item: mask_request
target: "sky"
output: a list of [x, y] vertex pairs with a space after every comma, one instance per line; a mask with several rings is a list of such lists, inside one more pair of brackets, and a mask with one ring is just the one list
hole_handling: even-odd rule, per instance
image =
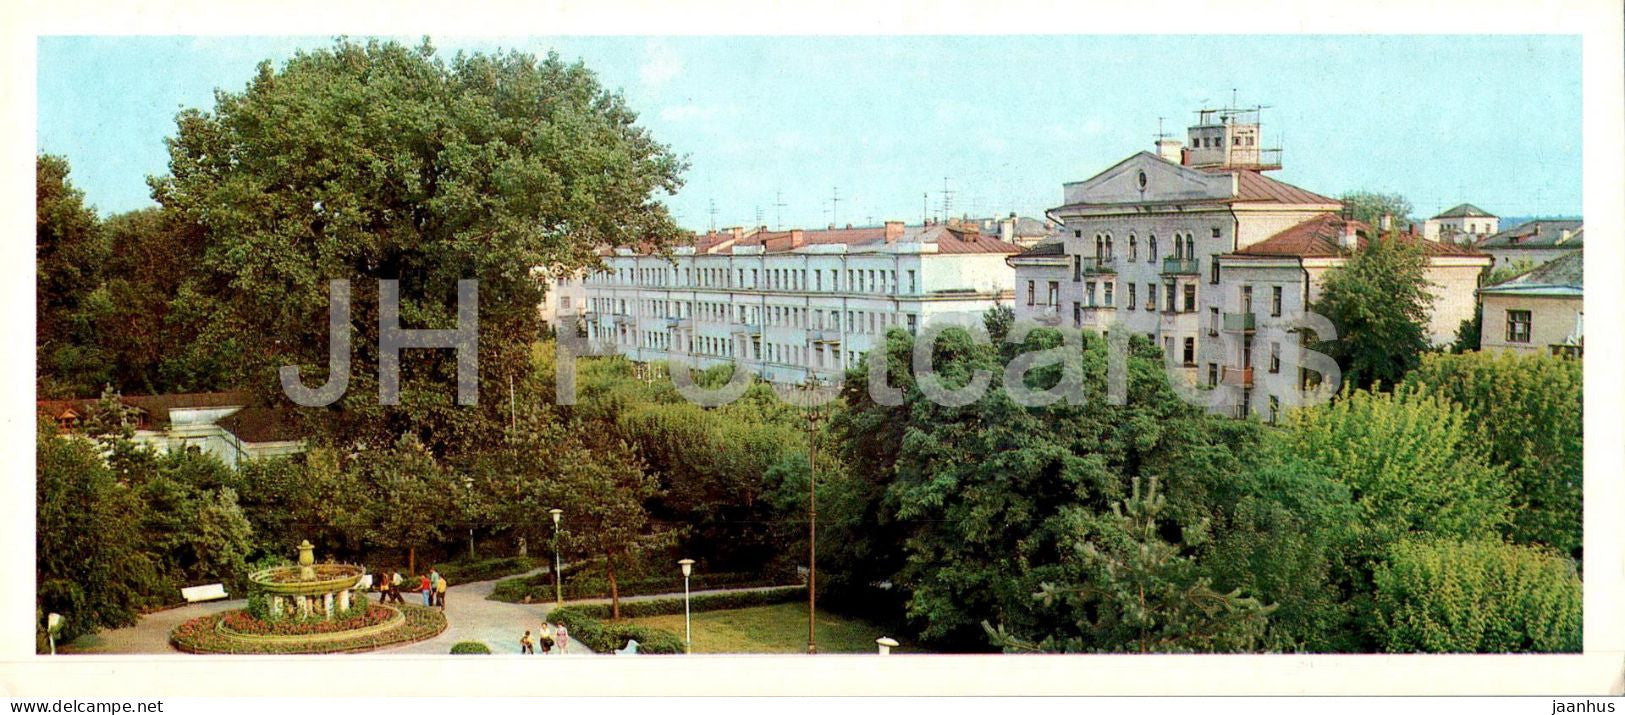
[[[1061, 203], [1061, 184], [1088, 178], [1140, 150], [1151, 150], [1159, 125], [1180, 140], [1200, 107], [1263, 104], [1263, 143], [1283, 146], [1283, 167], [1274, 177], [1329, 196], [1357, 189], [1401, 193], [1421, 219], [1465, 201], [1502, 216], [1581, 215], [1581, 40], [1565, 36], [1118, 36], [617, 37], [430, 38], [441, 53], [514, 49], [584, 61], [608, 88], [621, 91], [652, 134], [690, 162], [682, 191], [664, 200], [688, 229], [761, 224], [779, 227], [920, 220], [923, 213], [961, 215], [1040, 215]], [[279, 64], [298, 50], [328, 47], [329, 37], [99, 37], [42, 37], [38, 44], [38, 151], [67, 156], [73, 181], [103, 216], [153, 205], [145, 178], [167, 172], [166, 139], [181, 108], [213, 108], [215, 91], [240, 92], [263, 59]]]

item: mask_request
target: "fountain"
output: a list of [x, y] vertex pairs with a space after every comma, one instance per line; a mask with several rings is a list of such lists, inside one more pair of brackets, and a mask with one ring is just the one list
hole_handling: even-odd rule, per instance
[[314, 546], [304, 539], [298, 547], [298, 565], [274, 567], [255, 572], [248, 577], [265, 600], [265, 619], [274, 621], [290, 617], [306, 618], [319, 617], [334, 620], [338, 615], [352, 613], [354, 600], [353, 592], [365, 572], [361, 567], [347, 564], [331, 564], [315, 565], [314, 560]]
[[444, 615], [433, 609], [415, 606], [393, 606], [370, 602], [359, 586], [365, 570], [356, 564], [316, 564], [313, 545], [306, 539], [299, 544], [297, 565], [271, 567], [250, 573], [251, 591], [246, 608], [190, 619], [171, 632], [171, 643], [179, 650], [198, 653], [312, 653], [360, 651], [420, 640], [437, 634], [446, 628]]

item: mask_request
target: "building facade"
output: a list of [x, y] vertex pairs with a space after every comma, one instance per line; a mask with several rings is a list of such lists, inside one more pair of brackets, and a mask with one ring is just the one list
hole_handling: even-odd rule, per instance
[[974, 224], [944, 223], [915, 226], [890, 221], [881, 227], [780, 231], [736, 228], [703, 236], [663, 257], [621, 249], [603, 257], [605, 268], [582, 282], [585, 335], [597, 350], [622, 354], [639, 362], [680, 360], [693, 368], [736, 363], [773, 382], [836, 381], [894, 327], [917, 333], [922, 325], [942, 320], [976, 320], [994, 305], [1008, 305], [1013, 297], [1012, 273], [1003, 261], [1021, 248], [980, 232]]
[[[232, 392], [215, 392], [141, 396], [123, 396], [119, 399], [134, 427], [134, 441], [162, 452], [194, 449], [215, 457], [228, 466], [235, 467], [243, 461], [302, 452], [305, 447], [301, 432], [289, 411], [254, 405], [246, 394]], [[73, 433], [98, 401], [93, 399], [45, 400], [37, 402], [37, 413], [54, 421], [65, 431]]]
[[1451, 208], [1423, 222], [1423, 237], [1428, 240], [1456, 243], [1476, 243], [1498, 231], [1500, 218], [1473, 205], [1464, 203]]
[[1501, 283], [1482, 288], [1479, 292], [1482, 303], [1483, 317], [1480, 335], [1480, 349], [1530, 353], [1547, 352], [1563, 355], [1581, 356], [1583, 352], [1583, 252], [1572, 252], [1531, 271]]
[[[1158, 140], [1155, 153], [1141, 152], [1087, 180], [1064, 185], [1065, 204], [1048, 212], [1062, 223], [1060, 244], [1041, 243], [1009, 261], [1016, 271], [1016, 318], [1046, 324], [1143, 335], [1162, 350], [1173, 374], [1187, 387], [1212, 388], [1204, 398], [1216, 412], [1264, 414], [1301, 401], [1306, 383], [1297, 369], [1283, 370], [1275, 362], [1302, 364], [1298, 334], [1261, 339], [1259, 315], [1280, 323], [1302, 315], [1318, 296], [1321, 275], [1344, 262], [1362, 239], [1363, 226], [1343, 218], [1339, 201], [1265, 176], [1279, 167], [1279, 156], [1261, 148], [1257, 110], [1203, 110], [1188, 131], [1189, 146], [1168, 138]], [[1452, 340], [1461, 320], [1472, 316], [1478, 274], [1490, 260], [1469, 248], [1405, 237], [1425, 244], [1431, 259], [1430, 280], [1438, 284], [1429, 332], [1435, 344]]]

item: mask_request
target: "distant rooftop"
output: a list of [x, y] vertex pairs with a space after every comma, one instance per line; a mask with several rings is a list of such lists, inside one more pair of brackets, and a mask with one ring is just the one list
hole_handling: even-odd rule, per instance
[[1583, 248], [1583, 220], [1533, 220], [1489, 236], [1479, 242], [1478, 247], [1485, 249], [1522, 249]]
[[921, 225], [907, 225], [900, 222], [890, 222], [882, 226], [854, 227], [802, 230], [768, 231], [766, 227], [738, 228], [697, 235], [693, 244], [696, 254], [730, 254], [737, 248], [760, 246], [765, 253], [788, 253], [805, 246], [830, 245], [844, 245], [851, 248], [873, 247], [893, 243], [912, 243], [935, 244], [940, 254], [1017, 254], [1023, 250], [1020, 246], [1000, 240], [996, 235], [983, 234], [975, 222], [955, 220], [945, 223], [937, 222]]
[[1495, 215], [1487, 212], [1477, 207], [1467, 203], [1463, 203], [1449, 209], [1433, 217], [1434, 219], [1443, 218], [1495, 218]]
[[1481, 293], [1501, 295], [1528, 295], [1548, 297], [1583, 297], [1583, 252], [1575, 252], [1544, 264], [1509, 280], [1480, 289]]
[[[1287, 257], [1330, 258], [1346, 256], [1351, 253], [1341, 247], [1340, 240], [1349, 226], [1355, 230], [1357, 246], [1364, 248], [1372, 234], [1371, 228], [1363, 222], [1345, 218], [1336, 213], [1326, 213], [1314, 217], [1281, 231], [1268, 238], [1229, 255], [1241, 257]], [[1395, 234], [1396, 240], [1419, 245], [1430, 256], [1480, 257], [1485, 255], [1469, 247], [1445, 242], [1431, 241], [1409, 234]]]

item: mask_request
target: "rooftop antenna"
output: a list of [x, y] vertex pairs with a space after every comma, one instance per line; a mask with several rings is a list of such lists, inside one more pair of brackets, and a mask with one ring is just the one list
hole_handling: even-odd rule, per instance
[[922, 192], [922, 226], [928, 222], [929, 216], [929, 192]]
[[834, 186], [832, 189], [831, 203], [832, 201], [831, 216], [831, 225], [838, 225], [838, 205], [841, 200], [838, 194], [838, 186]]
[[944, 177], [943, 202], [943, 221], [946, 222], [951, 215], [952, 207], [952, 197], [954, 192], [949, 187], [950, 177]]
[[776, 211], [775, 218], [775, 228], [781, 231], [783, 227], [782, 218], [782, 210], [786, 205], [782, 200], [782, 190], [776, 190], [776, 196], [774, 206]]
[[714, 199], [709, 200], [710, 230], [712, 233], [716, 233], [716, 220], [717, 208], [716, 210]]
[[763, 222], [763, 212], [761, 207], [758, 204], [755, 208], [755, 226], [761, 226]]
[[1165, 117], [1159, 115], [1158, 120], [1158, 130], [1155, 139], [1159, 141], [1168, 138], [1169, 135], [1164, 131], [1164, 121]]

